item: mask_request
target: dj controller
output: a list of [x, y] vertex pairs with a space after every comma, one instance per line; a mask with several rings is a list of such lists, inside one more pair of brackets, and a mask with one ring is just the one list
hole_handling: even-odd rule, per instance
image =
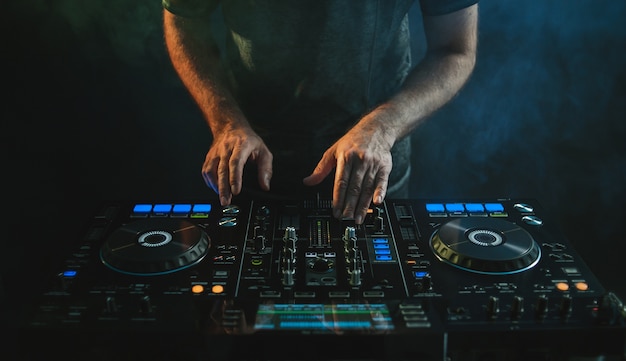
[[240, 200], [224, 208], [214, 201], [107, 202], [91, 218], [75, 247], [46, 280], [43, 293], [21, 329], [24, 345], [33, 360], [59, 353], [66, 359], [98, 358], [131, 359], [276, 360], [330, 359], [443, 360], [513, 359], [565, 359], [569, 357], [607, 355], [623, 358], [626, 342], [626, 310], [621, 300], [610, 290], [606, 290], [535, 199], [451, 200], [415, 199], [388, 200], [369, 209], [363, 224], [333, 218], [331, 201], [320, 198], [300, 200]]

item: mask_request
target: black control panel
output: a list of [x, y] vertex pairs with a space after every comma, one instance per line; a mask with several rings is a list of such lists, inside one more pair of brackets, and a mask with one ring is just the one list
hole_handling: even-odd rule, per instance
[[623, 355], [626, 342], [626, 312], [623, 304], [610, 290], [606, 290], [534, 199], [456, 200], [394, 199], [370, 208], [363, 224], [332, 218], [331, 200], [309, 199], [303, 200], [246, 200], [224, 207], [213, 201], [154, 201], [105, 204], [93, 217], [75, 247], [46, 283], [45, 290], [23, 328], [23, 340], [48, 340], [46, 348], [31, 348], [34, 358], [55, 351], [80, 357], [130, 351], [180, 359], [185, 352], [207, 360], [290, 359], [395, 359], [462, 360], [494, 353], [579, 355]]

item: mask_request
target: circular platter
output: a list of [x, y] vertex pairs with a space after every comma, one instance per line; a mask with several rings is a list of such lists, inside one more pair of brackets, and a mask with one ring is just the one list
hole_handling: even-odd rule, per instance
[[430, 240], [430, 246], [437, 257], [441, 260], [456, 267], [473, 272], [487, 274], [507, 274], [521, 272], [530, 268], [537, 264], [541, 255], [541, 249], [528, 231], [511, 222], [494, 218], [459, 218], [444, 224], [434, 232]]
[[188, 221], [165, 218], [163, 219], [144, 219], [124, 225], [112, 232], [102, 246], [100, 252], [101, 261], [110, 268], [121, 273], [136, 275], [157, 275], [171, 273], [191, 266], [201, 261], [207, 253], [210, 246], [210, 239], [202, 229]]

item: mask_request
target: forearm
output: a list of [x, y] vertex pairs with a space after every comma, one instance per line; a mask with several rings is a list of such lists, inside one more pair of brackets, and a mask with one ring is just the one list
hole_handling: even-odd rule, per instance
[[411, 132], [428, 117], [447, 103], [454, 97], [467, 81], [474, 68], [475, 58], [475, 52], [453, 52], [437, 52], [426, 56], [422, 62], [414, 68], [408, 76], [399, 92], [388, 100], [377, 107], [360, 121], [355, 127], [381, 135], [390, 146]]
[[223, 77], [224, 73], [221, 68], [218, 49], [211, 35], [209, 22], [205, 18], [195, 19], [183, 18], [164, 10], [164, 33], [167, 50], [174, 68], [186, 88], [202, 112], [214, 136], [230, 129], [245, 127], [250, 127], [229, 90]]
[[466, 83], [474, 68], [476, 58], [477, 40], [478, 6], [476, 5], [449, 14], [424, 18], [424, 28], [428, 45], [426, 56], [412, 71], [408, 76], [399, 92], [375, 109], [357, 124], [363, 131], [378, 132], [371, 135], [382, 135], [385, 142], [392, 145], [401, 138], [407, 135], [433, 113], [452, 99]]

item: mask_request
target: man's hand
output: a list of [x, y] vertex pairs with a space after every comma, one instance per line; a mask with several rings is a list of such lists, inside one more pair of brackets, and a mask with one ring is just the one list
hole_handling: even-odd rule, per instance
[[356, 224], [362, 224], [371, 203], [381, 204], [387, 192], [388, 180], [392, 167], [391, 144], [381, 135], [377, 135], [377, 130], [360, 127], [355, 127], [325, 151], [324, 155], [311, 175], [303, 179], [304, 184], [310, 186], [318, 184], [336, 167], [333, 191], [333, 213], [336, 218], [354, 218]]
[[241, 128], [233, 130], [225, 131], [215, 137], [210, 149], [207, 153], [202, 169], [202, 175], [206, 184], [214, 190], [219, 196], [221, 205], [229, 205], [233, 196], [241, 192], [244, 166], [249, 161], [256, 163], [258, 170], [258, 181], [262, 190], [269, 190], [272, 173], [272, 164], [273, 156], [261, 138], [251, 128]]

